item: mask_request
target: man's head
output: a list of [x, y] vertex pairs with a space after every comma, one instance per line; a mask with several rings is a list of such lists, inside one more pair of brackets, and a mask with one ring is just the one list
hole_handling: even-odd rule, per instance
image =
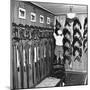
[[62, 30], [58, 30], [58, 35], [62, 35]]

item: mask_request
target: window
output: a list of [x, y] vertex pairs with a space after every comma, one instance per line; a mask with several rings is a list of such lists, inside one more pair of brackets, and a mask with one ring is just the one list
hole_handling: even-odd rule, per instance
[[47, 24], [50, 24], [50, 19], [51, 18], [47, 17]]
[[26, 19], [26, 10], [22, 8], [19, 8], [19, 18], [24, 19]]
[[36, 22], [36, 14], [32, 12], [31, 13], [31, 20], [32, 22]]
[[40, 23], [44, 23], [44, 16], [42, 15], [40, 15]]

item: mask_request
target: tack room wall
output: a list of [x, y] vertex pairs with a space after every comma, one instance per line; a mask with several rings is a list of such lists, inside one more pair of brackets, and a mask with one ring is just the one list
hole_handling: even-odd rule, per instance
[[[45, 27], [53, 26], [54, 24], [53, 25], [54, 19], [54, 14], [51, 13], [33, 4], [29, 2], [20, 1], [12, 0], [11, 1], [11, 8], [12, 6], [11, 11], [11, 22], [14, 22], [18, 24], [21, 24], [26, 25], [24, 24], [30, 25], [34, 25], [38, 26]], [[19, 16], [19, 8], [24, 8], [26, 11], [26, 19], [20, 19]], [[31, 12], [37, 13], [36, 14], [36, 22], [31, 22], [31, 15], [30, 17]], [[44, 17], [44, 23], [40, 23], [39, 17], [41, 16], [39, 15], [43, 15]], [[50, 17], [50, 24], [47, 24], [47, 17]]]

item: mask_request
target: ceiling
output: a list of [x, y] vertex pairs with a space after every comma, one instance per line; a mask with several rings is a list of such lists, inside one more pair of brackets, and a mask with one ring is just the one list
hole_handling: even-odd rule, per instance
[[68, 4], [56, 3], [42, 2], [33, 2], [32, 0], [32, 3], [50, 12], [54, 14], [55, 15], [65, 14], [70, 12], [70, 7], [72, 7], [72, 12], [77, 13], [88, 13], [87, 8], [89, 8], [85, 5], [80, 5]]

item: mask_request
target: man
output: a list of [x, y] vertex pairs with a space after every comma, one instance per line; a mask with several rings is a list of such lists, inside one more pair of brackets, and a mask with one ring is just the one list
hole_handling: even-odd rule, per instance
[[54, 35], [53, 33], [56, 43], [55, 41], [56, 45], [55, 50], [55, 54], [57, 57], [57, 63], [59, 63], [59, 59], [60, 57], [62, 63], [63, 55], [63, 37], [64, 37], [62, 33], [61, 26], [62, 25], [58, 24], [55, 30]]

